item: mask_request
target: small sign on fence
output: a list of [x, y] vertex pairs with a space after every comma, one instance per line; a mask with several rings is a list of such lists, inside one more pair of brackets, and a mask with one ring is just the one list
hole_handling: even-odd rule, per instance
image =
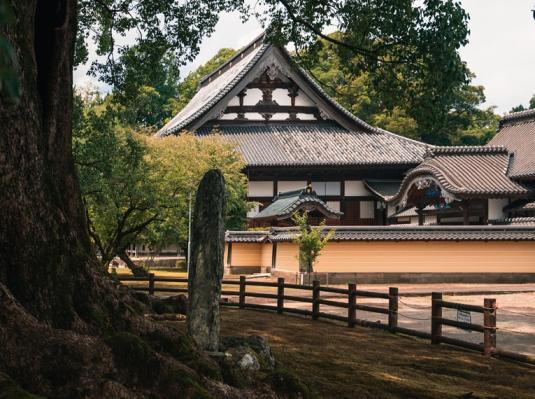
[[461, 310], [457, 310], [457, 321], [471, 324], [471, 314], [469, 311]]

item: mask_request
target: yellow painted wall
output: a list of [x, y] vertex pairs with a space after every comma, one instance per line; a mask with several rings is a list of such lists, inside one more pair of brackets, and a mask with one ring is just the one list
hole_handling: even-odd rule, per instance
[[271, 243], [267, 243], [262, 245], [261, 264], [262, 267], [271, 267], [272, 263], [272, 245]]
[[[315, 272], [431, 272], [454, 273], [472, 272], [535, 273], [535, 242], [492, 242], [448, 241], [446, 242], [330, 242], [323, 250], [315, 267]], [[233, 265], [251, 266], [256, 265], [267, 266], [271, 265], [271, 244], [233, 244]], [[298, 271], [297, 246], [293, 243], [277, 243], [276, 270]], [[269, 259], [268, 264], [262, 264]], [[263, 249], [269, 247], [268, 251]]]
[[[231, 266], [271, 266], [272, 244], [268, 243], [263, 244], [259, 243], [232, 243]], [[227, 262], [228, 244], [225, 244], [225, 266], [228, 266]]]
[[276, 265], [276, 269], [279, 270], [298, 271], [298, 246], [294, 243], [286, 242], [277, 243]]

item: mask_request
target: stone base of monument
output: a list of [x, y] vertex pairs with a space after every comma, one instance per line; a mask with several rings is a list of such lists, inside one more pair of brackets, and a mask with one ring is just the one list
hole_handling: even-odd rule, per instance
[[276, 363], [270, 347], [266, 340], [262, 337], [258, 336], [249, 336], [245, 337], [224, 337], [221, 342], [220, 349], [224, 355], [218, 359], [220, 361], [224, 380], [231, 385], [239, 387], [246, 387], [251, 385], [258, 381], [261, 376], [274, 370]]

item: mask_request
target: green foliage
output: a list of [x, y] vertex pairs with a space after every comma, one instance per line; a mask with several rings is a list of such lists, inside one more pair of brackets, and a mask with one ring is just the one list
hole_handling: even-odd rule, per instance
[[321, 251], [332, 237], [334, 236], [335, 231], [331, 230], [324, 234], [324, 229], [322, 228], [325, 224], [325, 221], [321, 222], [318, 228], [311, 228], [308, 222], [308, 212], [307, 211], [300, 213], [294, 213], [291, 220], [300, 228], [300, 233], [297, 237], [294, 242], [298, 244], [299, 249], [299, 253], [298, 257], [301, 271], [312, 273], [314, 264], [319, 256]]
[[[78, 109], [75, 114], [75, 125], [73, 143], [73, 150], [84, 201], [87, 211], [90, 234], [99, 251], [103, 265], [107, 265], [116, 255], [124, 251], [139, 235], [145, 228], [157, 218], [159, 208], [167, 203], [164, 193], [157, 191], [157, 177], [152, 174], [146, 159], [147, 147], [128, 130], [121, 128], [116, 111], [99, 100], [85, 109]], [[78, 104], [84, 100], [77, 99]]]
[[153, 172], [161, 177], [159, 190], [171, 190], [174, 206], [170, 206], [163, 210], [158, 220], [150, 226], [145, 237], [150, 242], [164, 244], [175, 243], [184, 248], [187, 242], [188, 214], [191, 194], [191, 203], [195, 204], [195, 195], [197, 186], [206, 172], [211, 169], [218, 169], [222, 172], [225, 179], [226, 200], [225, 221], [226, 229], [243, 229], [246, 221], [246, 214], [250, 207], [246, 200], [247, 192], [247, 180], [242, 171], [245, 165], [240, 155], [235, 149], [233, 144], [221, 138], [216, 132], [204, 137], [195, 136], [186, 132], [178, 136], [170, 136], [162, 138], [146, 137], [146, 141], [151, 150], [149, 160]]
[[535, 93], [531, 98], [528, 105], [528, 108], [524, 107], [524, 105], [520, 104], [517, 106], [513, 107], [510, 111], [511, 113], [524, 111], [527, 110], [531, 109], [535, 109]]
[[[434, 103], [426, 82], [416, 77], [410, 78], [400, 72], [397, 76], [398, 83], [404, 87], [408, 85], [412, 87], [410, 96], [403, 95], [391, 90], [384, 90], [374, 82], [378, 79], [379, 71], [357, 72], [348, 67], [347, 59], [341, 58], [335, 44], [322, 40], [319, 48], [314, 54], [314, 63], [310, 67], [310, 72], [336, 100], [360, 118], [384, 129], [412, 138], [435, 144], [465, 145], [470, 144], [485, 144], [492, 136], [496, 130], [499, 118], [491, 107], [483, 110], [478, 108], [485, 100], [484, 87], [470, 85], [461, 80], [451, 83], [451, 92], [448, 98], [448, 104]], [[417, 102], [430, 103], [424, 108], [417, 106]], [[329, 36], [336, 39], [340, 38], [340, 34], [336, 33]], [[430, 110], [428, 107], [434, 104], [437, 108]], [[305, 58], [297, 56], [298, 61]]]
[[73, 150], [83, 197], [87, 210], [90, 235], [101, 256], [102, 264], [106, 266], [114, 257], [123, 253], [129, 245], [141, 241], [157, 248], [173, 244], [184, 248], [187, 243], [189, 200], [194, 204], [196, 187], [206, 171], [215, 168], [220, 169], [226, 180], [226, 224], [228, 229], [242, 229], [245, 223], [246, 213], [249, 208], [246, 198], [246, 178], [241, 172], [245, 164], [232, 144], [215, 134], [202, 138], [187, 133], [179, 137], [157, 138], [132, 133], [130, 129], [124, 126], [119, 112], [97, 93], [88, 92], [75, 97]]

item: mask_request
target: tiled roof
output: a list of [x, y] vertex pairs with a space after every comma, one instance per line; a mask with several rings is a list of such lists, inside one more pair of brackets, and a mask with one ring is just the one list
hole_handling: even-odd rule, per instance
[[520, 200], [514, 201], [505, 207], [504, 206], [504, 211], [511, 211], [515, 212], [522, 211], [530, 211], [535, 212], [535, 200], [531, 199], [523, 199], [525, 200]]
[[342, 213], [332, 209], [323, 201], [319, 198], [314, 191], [309, 191], [306, 189], [300, 189], [302, 190], [297, 190], [280, 193], [274, 198], [273, 202], [252, 218], [257, 219], [285, 219], [289, 218], [297, 211], [304, 208], [310, 211], [315, 209], [329, 218], [336, 218], [341, 217]]
[[510, 197], [527, 195], [530, 191], [520, 183], [514, 181], [507, 176], [509, 165], [509, 155], [505, 147], [493, 146], [483, 146], [479, 147], [439, 147], [432, 149], [427, 158], [418, 166], [410, 171], [404, 179], [399, 192], [387, 200], [392, 201], [397, 201], [405, 194], [415, 179], [424, 176], [430, 176], [436, 179], [448, 192], [461, 197], [473, 197], [510, 196]]
[[[535, 241], [535, 226], [527, 225], [479, 226], [412, 226], [401, 225], [397, 226], [375, 226], [371, 227], [329, 226], [324, 227], [324, 231], [335, 230], [332, 241]], [[270, 232], [264, 233], [267, 240], [274, 242], [288, 242], [293, 241], [298, 233], [298, 228], [272, 228]], [[241, 237], [242, 232], [236, 232], [229, 231], [226, 235], [227, 242], [241, 242], [234, 239]]]
[[[245, 161], [248, 166], [260, 166], [335, 165], [393, 165], [400, 164], [417, 165], [424, 157], [425, 145], [394, 135], [360, 131], [350, 131], [333, 122], [296, 123], [274, 122], [242, 125], [222, 125], [218, 128], [221, 135], [235, 142]], [[205, 127], [198, 130], [198, 134], [208, 134], [212, 128]]]
[[220, 68], [210, 75], [204, 78], [203, 82], [207, 82], [201, 86], [195, 95], [185, 107], [162, 128], [158, 133], [159, 137], [177, 133], [186, 128], [193, 121], [208, 111], [220, 100], [233, 89], [236, 85], [243, 77], [258, 61], [263, 54], [270, 46], [258, 41], [262, 38], [258, 38], [246, 46], [233, 59], [235, 63], [231, 64], [227, 63], [222, 66], [228, 66], [224, 69]]
[[[411, 207], [409, 208], [401, 211], [390, 216], [388, 217], [391, 218], [415, 217], [419, 215], [417, 212], [416, 207]], [[435, 210], [435, 208], [431, 206], [427, 206], [422, 210], [427, 211]]]
[[269, 237], [269, 231], [227, 231], [225, 235], [225, 240], [228, 242], [235, 242], [256, 243], [261, 243], [267, 241]]
[[535, 109], [526, 111], [510, 114], [502, 118], [499, 130], [489, 143], [489, 145], [498, 145], [505, 146], [513, 156], [509, 174], [510, 177], [516, 179], [535, 179]]
[[401, 182], [400, 180], [386, 180], [372, 179], [368, 179], [364, 181], [365, 186], [373, 193], [382, 198], [387, 198], [396, 194], [400, 188]]
[[351, 113], [330, 97], [306, 71], [293, 63], [286, 49], [263, 43], [263, 34], [241, 50], [229, 61], [203, 79], [198, 91], [188, 104], [169, 122], [158, 132], [159, 136], [177, 134], [183, 129], [197, 130], [197, 134], [205, 134], [212, 130], [212, 126], [201, 126], [207, 119], [213, 120], [215, 112], [227, 101], [227, 97], [243, 86], [257, 74], [259, 69], [275, 59], [282, 64], [282, 70], [291, 69], [291, 74], [311, 91], [316, 97], [317, 106], [330, 110], [329, 117], [339, 122], [277, 122], [273, 120], [267, 123], [254, 121], [233, 125], [227, 121], [221, 123], [221, 133], [237, 142], [248, 166], [289, 165], [346, 165], [397, 164], [414, 165], [422, 161], [426, 145], [411, 139], [371, 126]]
[[506, 225], [527, 226], [533, 226], [535, 229], [535, 217], [513, 217], [515, 218], [510, 218], [495, 220], [491, 221], [492, 224], [499, 225]]

